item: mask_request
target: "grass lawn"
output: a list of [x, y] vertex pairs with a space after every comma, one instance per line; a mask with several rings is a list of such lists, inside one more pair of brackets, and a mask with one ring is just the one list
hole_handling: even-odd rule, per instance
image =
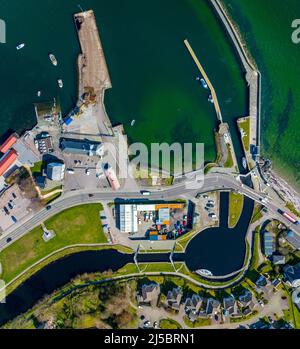
[[239, 128], [243, 130], [244, 137], [243, 135], [242, 140], [245, 150], [248, 151], [249, 151], [250, 145], [249, 137], [250, 131], [250, 118], [246, 118], [246, 119], [247, 120], [238, 122]]
[[169, 318], [165, 319], [162, 319], [159, 324], [159, 327], [162, 329], [180, 329], [182, 328], [180, 324], [174, 320]]
[[228, 153], [228, 156], [226, 161], [224, 165], [225, 168], [232, 168], [234, 165], [232, 154], [231, 148], [229, 144], [226, 144]]
[[286, 295], [288, 299], [289, 308], [283, 311], [284, 313], [284, 320], [292, 324], [293, 324], [296, 329], [300, 329], [300, 313], [296, 305], [292, 302], [292, 298], [290, 292], [286, 290]]
[[39, 226], [8, 247], [0, 253], [0, 259], [3, 269], [2, 279], [7, 283], [19, 274], [25, 269], [49, 254], [63, 247], [76, 244], [82, 244], [103, 243], [107, 242], [106, 238], [103, 232], [99, 216], [99, 211], [103, 210], [101, 204], [91, 204], [74, 207], [66, 210], [54, 216], [45, 222], [46, 227], [50, 230], [55, 230], [56, 236], [51, 240], [45, 243], [42, 237], [42, 230]]
[[251, 223], [254, 223], [263, 217], [262, 208], [263, 207], [259, 204], [255, 204], [255, 205], [252, 218]]
[[258, 254], [260, 247], [260, 237], [259, 232], [255, 232], [254, 235], [253, 247], [252, 256], [249, 268], [249, 270], [257, 270], [257, 269], [259, 265], [259, 259]]
[[189, 327], [191, 328], [195, 328], [203, 326], [207, 326], [211, 325], [211, 319], [203, 318], [198, 318], [196, 321], [192, 322], [185, 316], [184, 319], [185, 324]]
[[44, 161], [39, 161], [38, 163], [37, 161], [31, 169], [31, 173], [32, 171], [33, 176], [37, 176], [41, 175], [44, 163], [42, 162]]
[[300, 212], [297, 210], [293, 204], [294, 203], [288, 202], [286, 205], [287, 208], [298, 217], [300, 217]]
[[242, 212], [243, 208], [244, 198], [242, 194], [238, 193], [230, 192], [229, 201], [229, 226], [230, 228], [234, 228], [238, 222]]

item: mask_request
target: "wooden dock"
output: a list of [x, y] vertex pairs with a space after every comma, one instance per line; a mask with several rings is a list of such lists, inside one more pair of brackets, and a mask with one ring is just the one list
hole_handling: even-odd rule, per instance
[[195, 53], [192, 48], [187, 39], [185, 39], [184, 42], [186, 46], [194, 61], [206, 82], [210, 90], [213, 100], [214, 105], [218, 119], [221, 122], [223, 122], [220, 108], [215, 90], [208, 77], [204, 69], [200, 63]]

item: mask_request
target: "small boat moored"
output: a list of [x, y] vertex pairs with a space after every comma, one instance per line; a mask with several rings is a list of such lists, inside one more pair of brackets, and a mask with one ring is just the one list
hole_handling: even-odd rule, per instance
[[210, 103], [214, 103], [212, 95], [209, 95], [208, 100]]
[[37, 94], [38, 97], [42, 96], [41, 95], [41, 91], [38, 91]]
[[242, 165], [244, 169], [247, 169], [247, 162], [245, 157], [243, 157], [242, 160]]
[[54, 56], [55, 55], [50, 53], [49, 56], [50, 61], [51, 61], [54, 66], [57, 66], [58, 63], [56, 57]]
[[62, 79], [58, 79], [58, 85], [61, 89], [63, 86], [63, 80]]
[[20, 43], [22, 44], [18, 44], [16, 47], [17, 50], [19, 50], [23, 48], [24, 46], [25, 48], [25, 43]]
[[203, 87], [203, 88], [208, 89], [208, 86], [204, 78], [201, 78], [200, 81]]
[[131, 126], [135, 126], [134, 125], [136, 121], [136, 120], [133, 119], [131, 122]]
[[202, 276], [213, 276], [213, 273], [210, 271], [206, 269], [198, 269], [200, 270], [196, 270], [196, 273]]

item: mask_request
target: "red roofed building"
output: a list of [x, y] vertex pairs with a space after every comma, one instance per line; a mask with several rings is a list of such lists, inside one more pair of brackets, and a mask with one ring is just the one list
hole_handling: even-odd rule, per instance
[[18, 156], [17, 152], [13, 149], [12, 149], [0, 159], [0, 176], [2, 176], [7, 170], [16, 160]]
[[4, 154], [16, 143], [18, 139], [18, 135], [15, 133], [11, 135], [6, 139], [6, 140], [0, 147], [0, 152], [4, 153]]

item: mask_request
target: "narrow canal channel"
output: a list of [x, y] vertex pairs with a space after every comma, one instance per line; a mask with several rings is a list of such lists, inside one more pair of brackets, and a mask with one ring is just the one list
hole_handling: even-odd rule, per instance
[[[5, 303], [0, 305], [0, 325], [1, 325], [33, 307], [43, 296], [50, 293], [66, 284], [73, 278], [79, 274], [97, 272], [103, 272], [109, 270], [116, 271], [128, 263], [133, 263], [134, 254], [124, 254], [114, 250], [104, 250], [100, 251], [90, 251], [77, 253], [59, 260], [47, 266], [27, 280], [8, 296]], [[229, 193], [221, 192], [221, 208], [220, 227], [208, 229], [200, 233], [193, 238], [188, 245], [185, 253], [178, 253], [173, 256], [173, 261], [185, 261], [188, 268], [192, 271], [203, 268], [211, 271], [214, 275], [219, 276], [226, 275], [241, 268], [243, 264], [246, 250], [245, 242], [245, 238], [252, 214], [254, 203], [251, 199], [245, 197], [243, 211], [240, 220], [234, 229], [228, 229], [228, 207]], [[159, 262], [170, 262], [170, 253], [150, 253], [138, 255], [138, 262], [142, 263]]]

